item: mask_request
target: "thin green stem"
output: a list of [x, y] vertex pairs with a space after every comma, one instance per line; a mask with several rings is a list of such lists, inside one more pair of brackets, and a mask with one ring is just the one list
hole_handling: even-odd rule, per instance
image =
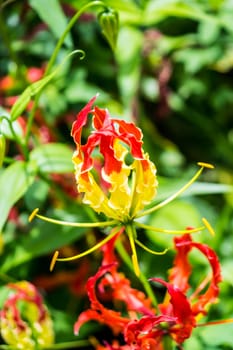
[[166, 350], [172, 350], [174, 349], [174, 345], [171, 337], [169, 336], [171, 335], [164, 335], [163, 338], [163, 349]]
[[60, 49], [63, 44], [66, 37], [78, 19], [86, 10], [92, 7], [97, 6], [102, 6], [106, 7], [106, 5], [101, 1], [97, 1], [90, 2], [82, 7], [71, 19], [62, 35], [59, 40], [50, 59], [45, 72], [45, 75], [47, 75], [50, 71], [55, 61]]

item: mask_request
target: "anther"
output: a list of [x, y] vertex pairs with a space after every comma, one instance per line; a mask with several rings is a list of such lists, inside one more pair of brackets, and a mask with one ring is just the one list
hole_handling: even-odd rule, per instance
[[215, 166], [209, 163], [202, 162], [198, 162], [197, 164], [202, 167], [210, 169], [213, 169], [214, 167]]
[[203, 222], [206, 228], [210, 233], [213, 237], [215, 234], [215, 232], [213, 228], [207, 220], [206, 218], [202, 218], [202, 222]]
[[29, 222], [31, 222], [35, 217], [39, 211], [39, 208], [35, 208], [37, 209], [34, 209], [32, 213], [30, 215], [28, 219]]
[[56, 262], [59, 255], [59, 251], [55, 251], [55, 252], [52, 258], [50, 265], [50, 271], [52, 272], [54, 268]]

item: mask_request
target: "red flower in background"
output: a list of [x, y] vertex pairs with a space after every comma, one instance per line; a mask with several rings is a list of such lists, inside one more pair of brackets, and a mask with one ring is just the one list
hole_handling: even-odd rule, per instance
[[[146, 297], [144, 293], [131, 287], [130, 282], [122, 273], [118, 272], [118, 264], [115, 256], [113, 252], [116, 236], [104, 246], [104, 255], [102, 264], [96, 274], [88, 280], [87, 286], [88, 296], [92, 305], [89, 310], [85, 311], [79, 316], [74, 328], [77, 335], [82, 324], [90, 320], [95, 320], [108, 326], [112, 331], [115, 336], [122, 334], [125, 342], [123, 347], [116, 345], [105, 344], [103, 348], [101, 345], [98, 349], [130, 349], [139, 350], [144, 349], [151, 350], [155, 349], [162, 350], [164, 337], [168, 336], [179, 345], [191, 336], [193, 330], [201, 316], [206, 314], [210, 305], [216, 302], [219, 293], [219, 289], [218, 285], [221, 280], [221, 275], [219, 261], [214, 251], [205, 244], [193, 242], [189, 234], [186, 234], [181, 237], [175, 239], [175, 248], [177, 252], [174, 263], [169, 275], [169, 283], [159, 278], [153, 278], [150, 280], [162, 284], [167, 290], [164, 300], [158, 307], [157, 312], [153, 307], [150, 300]], [[187, 258], [194, 247], [206, 257], [209, 264], [212, 270], [212, 274], [208, 279], [209, 283], [208, 288], [206, 280], [198, 286], [189, 298], [186, 293], [191, 289], [189, 282], [192, 271], [192, 267]], [[102, 304], [108, 300], [113, 300], [113, 307], [120, 302], [124, 304], [124, 312], [118, 311], [106, 307]]]

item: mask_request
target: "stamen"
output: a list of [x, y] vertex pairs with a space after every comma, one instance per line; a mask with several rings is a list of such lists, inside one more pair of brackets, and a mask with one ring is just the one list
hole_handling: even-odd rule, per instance
[[134, 221], [135, 224], [139, 227], [144, 229], [153, 231], [158, 232], [169, 234], [175, 234], [173, 235], [181, 234], [192, 233], [196, 233], [202, 231], [207, 227], [205, 226], [201, 226], [197, 228], [185, 230], [172, 230], [159, 228], [148, 225]]
[[152, 250], [144, 245], [144, 244], [137, 240], [135, 240], [136, 244], [138, 245], [146, 251], [152, 254], [157, 255], [162, 255], [166, 254], [169, 249], [170, 248], [165, 248], [164, 250], [160, 252]]
[[46, 217], [42, 215], [36, 214], [39, 212], [39, 208], [36, 208], [31, 214], [29, 217], [29, 222], [30, 222], [36, 217], [44, 221], [59, 225], [61, 225], [73, 227], [85, 227], [89, 228], [98, 227], [102, 227], [113, 226], [117, 224], [119, 222], [116, 220], [106, 221], [102, 222], [88, 223], [80, 223], [70, 222], [59, 220], [54, 219]]
[[205, 278], [201, 283], [190, 297], [190, 300], [193, 300], [198, 297], [198, 296], [205, 287], [211, 282], [212, 276], [211, 274], [210, 274], [205, 277]]
[[202, 218], [202, 222], [204, 223], [205, 227], [209, 232], [212, 236], [215, 236], [215, 232], [213, 228], [209, 222], [208, 222], [206, 218]]
[[141, 276], [140, 275], [140, 269], [138, 261], [136, 249], [135, 244], [135, 239], [133, 230], [132, 226], [127, 226], [126, 228], [126, 232], [128, 235], [132, 252], [132, 260], [134, 271], [137, 277]]
[[34, 216], [37, 216], [38, 211], [39, 213], [39, 208], [35, 208], [31, 214], [30, 215], [28, 219], [29, 223], [30, 222], [36, 217]]
[[213, 168], [213, 166], [211, 164], [199, 162], [198, 165], [201, 166], [201, 167], [191, 179], [182, 187], [176, 192], [165, 200], [151, 208], [142, 212], [141, 214], [137, 214], [136, 217], [137, 218], [150, 214], [155, 211], [163, 207], [172, 201], [184, 192], [192, 185], [201, 174], [202, 173], [204, 168], [206, 167], [209, 168]]
[[89, 249], [77, 255], [71, 257], [63, 258], [57, 258], [58, 256], [58, 252], [55, 252], [51, 262], [50, 267], [52, 267], [53, 268], [56, 261], [72, 261], [78, 259], [87, 255], [102, 247], [104, 245], [116, 235], [118, 234], [119, 230], [119, 228], [115, 228], [108, 236], [98, 243]]
[[233, 323], [233, 318], [228, 319], [222, 320], [211, 321], [204, 323], [198, 324], [195, 326], [199, 327], [206, 326], [216, 325], [228, 323]]
[[55, 252], [51, 261], [50, 266], [50, 272], [52, 272], [54, 268], [56, 262], [59, 255], [59, 251], [55, 251]]
[[198, 162], [197, 164], [202, 167], [210, 169], [214, 169], [214, 165], [213, 165], [209, 163], [202, 162]]

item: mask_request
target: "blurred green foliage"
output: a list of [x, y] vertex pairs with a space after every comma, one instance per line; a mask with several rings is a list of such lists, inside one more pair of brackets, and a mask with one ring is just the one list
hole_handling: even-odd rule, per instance
[[[55, 226], [35, 220], [29, 224], [26, 218], [36, 206], [45, 214], [66, 221], [80, 221], [95, 220], [92, 213], [76, 197], [72, 163], [71, 159], [74, 148], [70, 136], [71, 125], [81, 107], [93, 96], [99, 93], [98, 105], [109, 109], [111, 115], [135, 121], [142, 129], [144, 136], [144, 147], [157, 167], [159, 179], [158, 201], [165, 198], [183, 185], [195, 171], [195, 162], [200, 161], [214, 163], [215, 169], [206, 171], [200, 180], [181, 198], [147, 218], [147, 223], [159, 227], [181, 229], [187, 226], [198, 226], [201, 218], [205, 215], [216, 230], [216, 237], [211, 237], [206, 234], [195, 236], [199, 240], [209, 243], [219, 254], [224, 278], [220, 301], [213, 309], [210, 319], [225, 319], [233, 316], [233, 259], [232, 231], [233, 227], [233, 44], [233, 0], [111, 0], [97, 1], [67, 0], [13, 1], [1, 0], [0, 5], [0, 160], [3, 164], [0, 170], [0, 228], [2, 232], [0, 261], [1, 267], [0, 277], [2, 286], [9, 281], [24, 279], [30, 280], [43, 289], [55, 324], [57, 342], [75, 342], [72, 329], [74, 321], [87, 302], [83, 286], [100, 261], [100, 253], [92, 254], [92, 263], [86, 262], [86, 269], [81, 282], [76, 278], [83, 266], [83, 261], [64, 265], [60, 264], [51, 276], [48, 271], [50, 257], [55, 249], [61, 248], [64, 254], [84, 250], [101, 236], [101, 232]], [[232, 325], [227, 325], [196, 329], [193, 336], [183, 348], [232, 349]], [[98, 21], [98, 15], [103, 9], [102, 3], [117, 12], [119, 17], [119, 30], [116, 46], [108, 43]], [[172, 249], [163, 259], [163, 267], [160, 262], [161, 257], [148, 256], [144, 251], [139, 254], [142, 268], [147, 277], [158, 275], [165, 276], [173, 257]], [[146, 242], [160, 249], [172, 246], [172, 238], [160, 234], [140, 232]], [[70, 286], [69, 281], [59, 282], [57, 276], [60, 270], [74, 276]], [[81, 336], [85, 337], [93, 333], [93, 328], [85, 326]], [[67, 31], [67, 25], [84, 5], [84, 9]], [[206, 266], [194, 256], [197, 266], [196, 270], [201, 272]], [[50, 275], [55, 284], [47, 288], [44, 283]], [[82, 60], [80, 54], [70, 54], [75, 50], [81, 50], [86, 54]], [[14, 97], [20, 95], [15, 105]]]

